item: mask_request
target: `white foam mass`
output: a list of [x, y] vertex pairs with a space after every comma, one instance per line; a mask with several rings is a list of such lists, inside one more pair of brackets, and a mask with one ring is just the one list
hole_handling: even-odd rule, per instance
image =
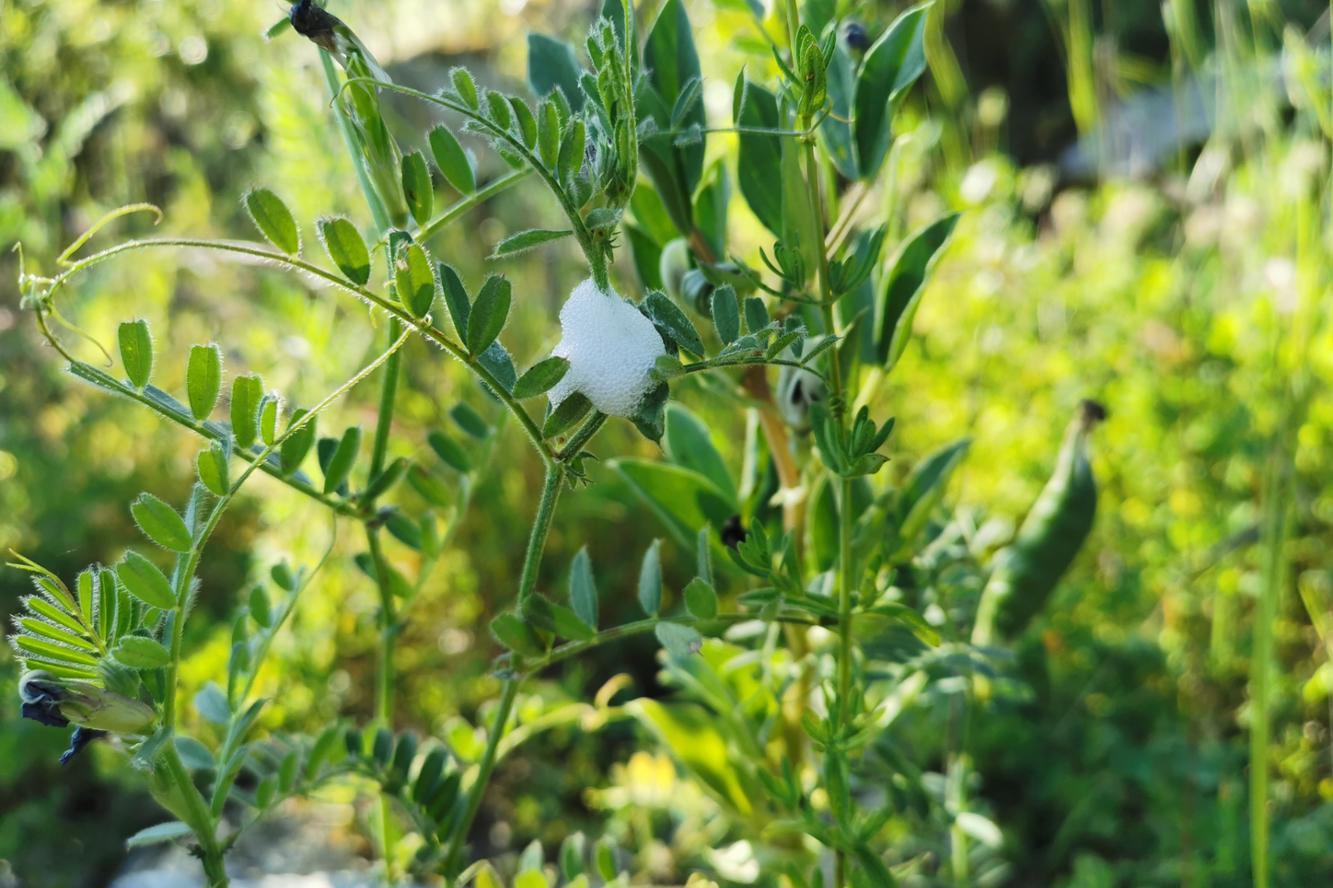
[[570, 364], [568, 372], [550, 391], [550, 403], [557, 405], [574, 392], [582, 392], [598, 410], [612, 416], [630, 417], [655, 383], [650, 374], [658, 357], [666, 353], [663, 342], [651, 321], [613, 291], [601, 291], [590, 278], [576, 286], [559, 314], [563, 337], [552, 354], [567, 358]]

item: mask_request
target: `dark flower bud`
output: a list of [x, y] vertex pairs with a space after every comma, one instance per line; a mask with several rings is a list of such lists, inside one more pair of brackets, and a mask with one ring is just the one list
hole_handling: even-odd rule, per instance
[[60, 762], [61, 766], [65, 766], [89, 744], [100, 737], [106, 736], [106, 732], [81, 727], [77, 727], [71, 736], [69, 748], [61, 755]]
[[309, 0], [301, 0], [291, 6], [289, 16], [293, 29], [298, 33], [330, 52], [336, 52], [335, 26], [341, 23], [337, 18]]
[[870, 38], [864, 26], [857, 22], [847, 22], [844, 28], [844, 43], [850, 49], [857, 52], [863, 52], [870, 47]]
[[784, 420], [790, 427], [799, 432], [808, 431], [811, 427], [810, 413], [812, 405], [826, 401], [828, 393], [824, 381], [817, 375], [807, 370], [785, 365], [780, 370], [775, 399], [776, 406]]
[[731, 515], [720, 530], [720, 538], [723, 544], [734, 549], [748, 538], [748, 533], [742, 523], [739, 515]]

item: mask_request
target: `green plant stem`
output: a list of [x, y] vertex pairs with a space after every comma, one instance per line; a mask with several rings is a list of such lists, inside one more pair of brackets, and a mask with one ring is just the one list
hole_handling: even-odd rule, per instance
[[[657, 616], [624, 624], [601, 631], [594, 637], [585, 641], [569, 642], [554, 648], [543, 658], [524, 662], [524, 677], [530, 677], [557, 663], [582, 654], [592, 649], [624, 639], [652, 632], [663, 620]], [[688, 615], [673, 616], [669, 622], [681, 625], [716, 627], [728, 626], [759, 619], [755, 613], [726, 613], [707, 618], [699, 618]], [[814, 620], [787, 616], [774, 618], [772, 622], [805, 627], [824, 625]]]
[[1285, 580], [1286, 566], [1284, 552], [1290, 529], [1290, 504], [1289, 473], [1283, 463], [1283, 450], [1279, 445], [1272, 453], [1265, 486], [1266, 504], [1265, 511], [1263, 580], [1255, 616], [1254, 650], [1251, 661], [1250, 788], [1249, 792], [1252, 880], [1256, 888], [1267, 888], [1271, 883], [1269, 793], [1269, 749], [1271, 706], [1271, 684], [1275, 653], [1274, 625], [1279, 613], [1279, 600]]
[[517, 601], [520, 608], [534, 594], [541, 559], [565, 475], [565, 470], [561, 467], [552, 466], [547, 468], [537, 510], [531, 530], [520, 577], [520, 586]]
[[332, 58], [327, 51], [321, 49], [319, 53], [326, 82], [334, 100], [333, 105], [336, 119], [350, 159], [356, 172], [358, 182], [377, 229], [377, 237], [383, 235], [390, 226], [388, 214], [372, 184], [365, 168], [362, 156], [356, 144], [356, 137], [349, 119], [336, 99], [341, 89]]
[[[379, 622], [379, 635], [376, 660], [375, 709], [375, 723], [392, 731], [393, 693], [393, 652], [396, 629], [396, 617], [392, 591], [389, 585], [387, 563], [384, 557], [377, 526], [370, 522], [365, 522], [367, 542], [376, 575], [376, 586], [380, 601]], [[394, 870], [391, 857], [393, 828], [391, 802], [387, 795], [381, 793], [378, 800], [380, 855], [384, 863], [386, 883], [392, 885], [394, 881]]]
[[[850, 727], [853, 650], [852, 599], [853, 572], [851, 561], [852, 512], [851, 479], [842, 479], [839, 489], [838, 568], [839, 643], [837, 661], [837, 709], [840, 733]], [[817, 154], [813, 135], [803, 138], [805, 145], [805, 176], [809, 210], [815, 227], [815, 242], [818, 246], [817, 285], [826, 334], [837, 335], [836, 318], [830, 284], [826, 226]], [[845, 393], [837, 347], [829, 350], [829, 381], [840, 422], [846, 423]], [[795, 0], [787, 0], [788, 29], [794, 71], [799, 63], [796, 55], [799, 15]], [[835, 851], [834, 887], [841, 888], [847, 884], [847, 852], [838, 847]], [[813, 120], [808, 116], [801, 121], [801, 129], [811, 130]]]
[[292, 592], [284, 606], [272, 623], [262, 636], [260, 643], [251, 658], [251, 666], [245, 683], [236, 698], [239, 702], [246, 700], [252, 691], [275, 638], [295, 610], [301, 596], [329, 559], [336, 545], [336, 521], [334, 521], [332, 534], [329, 545], [321, 559], [309, 573], [304, 575], [296, 590]]
[[183, 763], [172, 741], [168, 740], [163, 746], [161, 758], [171, 779], [175, 784], [186, 809], [183, 813], [199, 844], [199, 855], [209, 888], [227, 888], [229, 881], [226, 873], [223, 852], [216, 838], [214, 819]]
[[510, 172], [496, 179], [446, 208], [439, 216], [431, 220], [415, 233], [415, 239], [419, 242], [424, 242], [440, 230], [480, 203], [501, 193], [531, 175], [531, 169], [518, 169]]
[[405, 343], [407, 336], [405, 332], [381, 355], [319, 402], [263, 450], [256, 457], [233, 483], [225, 495], [217, 500], [203, 526], [194, 536], [192, 545], [177, 576], [176, 598], [178, 603], [171, 620], [171, 662], [168, 668], [165, 697], [163, 704], [163, 725], [168, 731], [174, 728], [177, 711], [177, 677], [182, 644], [186, 597], [190, 583], [198, 566], [203, 550], [226, 509], [249, 478], [285, 440], [305, 426], [332, 403], [365, 378], [395, 353]]
[[[379, 523], [369, 517], [364, 523], [368, 547], [370, 551], [380, 603], [379, 626], [380, 632], [375, 700], [375, 719], [382, 726], [391, 728], [393, 707], [393, 641], [397, 629], [395, 607], [388, 566], [379, 537]], [[369, 477], [374, 478], [384, 469], [400, 370], [400, 358], [396, 351], [385, 363], [381, 384], [380, 402], [372, 448]], [[402, 327], [397, 319], [391, 319], [388, 332], [391, 342], [402, 335]], [[365, 498], [364, 507], [373, 514], [375, 504], [373, 499]], [[382, 825], [388, 829], [387, 815]]]
[[851, 695], [852, 659], [852, 576], [852, 479], [842, 479], [840, 486], [839, 503], [839, 573], [838, 596], [840, 631], [840, 645], [838, 667], [838, 690], [840, 709], [845, 723], [849, 715], [845, 707]]
[[[369, 516], [363, 522], [375, 575], [375, 581], [380, 604], [379, 623], [379, 640], [376, 659], [375, 720], [380, 726], [393, 730], [393, 651], [397, 619], [387, 564], [379, 537], [379, 523]], [[400, 358], [396, 349], [384, 366], [369, 472], [369, 478], [377, 478], [384, 468], [396, 397]], [[369, 181], [353, 139], [350, 124], [340, 105], [335, 102], [339, 122], [366, 201], [374, 218], [379, 238], [389, 229], [387, 215]], [[395, 879], [392, 857], [393, 823], [390, 799], [381, 792], [378, 800], [380, 856], [383, 862], [386, 883], [392, 885]], [[320, 51], [331, 91], [336, 95], [336, 78], [327, 52]], [[402, 325], [398, 318], [391, 317], [387, 332], [391, 342], [401, 335]], [[362, 505], [373, 516], [375, 504], [373, 498], [366, 497]]]
[[578, 430], [556, 454], [556, 460], [563, 462], [578, 455], [591, 438], [596, 434], [605, 423], [608, 418], [606, 414], [596, 411]]
[[[248, 479], [286, 439], [309, 423], [330, 404], [366, 377], [398, 350], [406, 340], [408, 334], [402, 334], [386, 353], [382, 354], [320, 402], [259, 453], [212, 508], [202, 528], [195, 534], [190, 551], [185, 555], [176, 577], [176, 593], [178, 604], [171, 617], [170, 660], [163, 704], [163, 729], [169, 733], [174, 729], [177, 713], [177, 687], [188, 591], [205, 546], [227, 508]], [[200, 842], [201, 857], [210, 888], [224, 888], [228, 884], [221, 849], [216, 840], [216, 821], [208, 806], [203, 800], [180, 759], [173, 742], [168, 737], [163, 754], [168, 773], [186, 805], [187, 822]]]
[[538, 426], [522, 406], [476, 356], [469, 355], [465, 347], [443, 331], [424, 320], [415, 318], [402, 306], [365, 287], [353, 283], [335, 273], [307, 261], [248, 242], [186, 238], [158, 238], [123, 242], [80, 260], [51, 281], [44, 299], [48, 299], [74, 275], [123, 253], [152, 248], [196, 248], [243, 255], [264, 260], [323, 280], [384, 311], [400, 321], [407, 328], [436, 344], [461, 362], [504, 403], [519, 421], [530, 441], [548, 465], [555, 459]]
[[[97, 386], [121, 395], [149, 408], [159, 415], [211, 441], [225, 442], [230, 436], [227, 427], [207, 421], [196, 421], [185, 409], [176, 410], [169, 404], [159, 400], [142, 391], [127, 385], [94, 366], [61, 352], [69, 361], [69, 372], [76, 377]], [[234, 455], [252, 464], [257, 463], [262, 471], [289, 487], [340, 515], [355, 518], [359, 513], [355, 507], [317, 489], [304, 475], [284, 473], [280, 465], [257, 456], [258, 451], [243, 449], [232, 449]], [[39, 325], [46, 329], [43, 315], [38, 313]]]
[[[478, 812], [497, 759], [497, 751], [515, 702], [521, 681], [521, 676], [511, 674], [505, 678], [500, 700], [488, 736], [487, 746], [477, 767], [477, 774], [468, 791], [467, 804], [463, 814], [451, 832], [444, 867], [446, 874], [456, 871], [463, 844]], [[559, 465], [548, 465], [540, 498], [531, 529], [521, 573], [517, 602], [520, 607], [534, 592], [542, 556], [566, 471]]]
[[[393, 650], [397, 619], [387, 565], [379, 538], [379, 524], [374, 519], [374, 499], [367, 496], [361, 505], [367, 514], [363, 522], [375, 575], [375, 581], [380, 603], [379, 624], [379, 641], [376, 660], [375, 721], [384, 728], [392, 729], [393, 697]], [[339, 125], [349, 157], [357, 172], [358, 182], [375, 224], [377, 241], [389, 230], [390, 222], [386, 209], [370, 180], [363, 153], [358, 149], [352, 125], [337, 98], [340, 89], [336, 72], [328, 52], [320, 50], [321, 62]], [[395, 348], [384, 368], [369, 474], [374, 479], [383, 471], [394, 412], [400, 360]], [[380, 856], [384, 863], [386, 883], [394, 884], [394, 870], [391, 857], [393, 824], [390, 798], [381, 793], [379, 800], [379, 824]], [[464, 203], [450, 208], [436, 227], [446, 224], [472, 205]], [[402, 324], [399, 318], [391, 317], [387, 333], [391, 343], [401, 335]]]

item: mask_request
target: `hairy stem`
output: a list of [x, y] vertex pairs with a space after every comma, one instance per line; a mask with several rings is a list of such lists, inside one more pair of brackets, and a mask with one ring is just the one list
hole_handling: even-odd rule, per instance
[[[380, 603], [378, 651], [376, 661], [375, 722], [392, 731], [394, 678], [393, 661], [394, 640], [397, 632], [397, 619], [388, 566], [380, 542], [378, 522], [368, 518], [364, 523]], [[370, 478], [376, 478], [384, 468], [395, 403], [400, 360], [396, 351], [385, 364], [381, 384], [381, 393], [370, 467]], [[391, 801], [387, 795], [381, 793], [379, 801], [381, 856], [384, 863], [386, 880], [390, 885], [395, 880], [391, 855], [393, 834]], [[400, 322], [393, 318], [387, 331], [391, 341], [402, 335]], [[374, 500], [366, 497], [364, 506], [373, 513]]]
[[315, 277], [354, 295], [397, 319], [407, 328], [437, 345], [464, 364], [474, 376], [496, 395], [519, 421], [533, 446], [548, 464], [553, 460], [553, 454], [536, 423], [522, 406], [476, 356], [470, 355], [464, 346], [425, 319], [417, 319], [399, 304], [367, 288], [349, 281], [336, 273], [309, 262], [250, 242], [184, 238], [157, 238], [124, 242], [88, 256], [50, 280], [44, 299], [49, 300], [72, 276], [123, 253], [152, 248], [196, 248], [236, 254], [264, 260]]
[[[842, 478], [839, 489], [838, 566], [839, 643], [837, 661], [837, 709], [840, 733], [849, 727], [852, 668], [852, 600], [851, 529], [852, 525], [851, 480]], [[805, 136], [805, 182], [808, 198], [808, 209], [815, 227], [815, 242], [818, 248], [817, 279], [819, 298], [826, 334], [837, 335], [836, 319], [829, 279], [828, 251], [826, 247], [827, 231], [814, 135]], [[843, 383], [838, 351], [834, 348], [828, 351], [829, 381], [839, 422], [846, 422]], [[798, 70], [797, 37], [800, 21], [796, 0], [786, 0], [786, 13], [793, 70]], [[847, 884], [847, 853], [839, 847], [835, 852], [834, 887], [841, 888]], [[801, 129], [811, 130], [812, 118], [808, 116], [801, 121]]]
[[575, 433], [561, 449], [556, 453], [556, 459], [562, 462], [578, 455], [582, 449], [604, 424], [608, 418], [606, 414], [596, 411]]
[[[624, 639], [652, 632], [663, 619], [656, 617], [651, 617], [603, 630], [594, 637], [585, 641], [570, 642], [553, 648], [546, 656], [536, 660], [525, 662], [525, 677], [534, 675], [555, 664], [582, 654], [592, 649]], [[721, 613], [709, 618], [700, 618], [684, 614], [671, 617], [671, 623], [683, 625], [702, 625], [710, 627], [727, 626], [759, 619], [754, 613]], [[770, 621], [800, 627], [809, 627], [823, 624], [811, 619], [791, 616], [779, 616]]]
[[223, 852], [216, 838], [216, 824], [207, 805], [204, 801], [183, 763], [173, 742], [164, 743], [161, 759], [171, 780], [175, 783], [180, 797], [186, 808], [184, 814], [199, 844], [199, 855], [207, 881], [207, 888], [227, 888], [229, 881], [226, 873]]
[[[515, 674], [505, 677], [502, 693], [488, 736], [487, 746], [477, 767], [477, 774], [468, 791], [467, 804], [463, 815], [452, 830], [445, 859], [445, 873], [456, 872], [464, 841], [478, 812], [496, 762], [499, 745], [513, 709], [521, 678]], [[540, 498], [531, 529], [521, 573], [517, 600], [520, 606], [534, 593], [540, 563], [564, 478], [565, 469], [557, 465], [548, 465]]]

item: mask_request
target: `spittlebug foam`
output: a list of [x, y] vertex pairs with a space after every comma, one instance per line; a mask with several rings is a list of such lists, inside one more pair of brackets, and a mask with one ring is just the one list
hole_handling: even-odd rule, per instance
[[666, 353], [663, 342], [652, 322], [613, 290], [603, 291], [590, 278], [576, 286], [559, 314], [563, 337], [552, 354], [569, 359], [569, 371], [550, 392], [551, 404], [557, 405], [574, 392], [585, 394], [597, 410], [609, 415], [625, 417], [632, 415], [654, 382], [650, 374], [658, 357]]

